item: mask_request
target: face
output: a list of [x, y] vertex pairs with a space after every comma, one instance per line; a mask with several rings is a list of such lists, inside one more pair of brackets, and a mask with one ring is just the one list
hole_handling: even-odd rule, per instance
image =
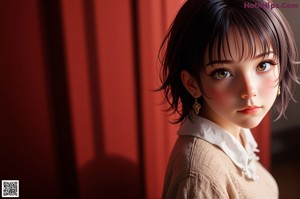
[[[205, 65], [204, 74], [200, 75], [205, 94], [203, 96], [203, 103], [200, 114], [218, 124], [230, 132], [234, 131], [238, 128], [253, 128], [258, 125], [270, 109], [276, 99], [278, 91], [279, 61], [276, 55], [273, 53], [271, 47], [269, 52], [262, 52], [258, 44], [254, 58], [244, 58], [240, 59], [240, 53], [242, 48], [240, 39], [232, 32], [229, 39], [229, 49], [225, 48], [221, 55], [221, 60], [215, 59], [210, 63], [206, 52], [204, 61]], [[243, 54], [247, 55], [248, 51]], [[248, 49], [247, 46], [243, 49]]]

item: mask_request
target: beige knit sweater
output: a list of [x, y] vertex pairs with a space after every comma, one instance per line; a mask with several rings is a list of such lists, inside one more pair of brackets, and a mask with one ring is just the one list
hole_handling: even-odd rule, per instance
[[257, 161], [257, 173], [260, 179], [256, 180], [251, 180], [245, 176], [241, 169], [237, 167], [225, 153], [218, 147], [209, 143], [203, 139], [192, 136], [179, 136], [171, 154], [165, 180], [162, 198], [169, 199], [211, 199], [239, 198], [248, 199], [274, 199], [278, 198], [278, 188], [276, 182], [266, 169]]

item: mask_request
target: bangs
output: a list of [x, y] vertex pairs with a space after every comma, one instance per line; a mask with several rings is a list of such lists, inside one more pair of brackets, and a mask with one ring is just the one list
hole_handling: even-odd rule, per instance
[[[260, 9], [236, 9], [231, 7], [230, 9], [224, 9], [217, 18], [212, 34], [208, 44], [208, 53], [209, 63], [223, 59], [235, 59], [240, 61], [254, 58], [257, 54], [264, 53], [267, 57], [270, 53], [274, 53], [274, 59], [280, 55], [280, 41], [274, 25], [271, 19], [266, 12]], [[235, 55], [232, 54], [232, 48], [235, 48]]]

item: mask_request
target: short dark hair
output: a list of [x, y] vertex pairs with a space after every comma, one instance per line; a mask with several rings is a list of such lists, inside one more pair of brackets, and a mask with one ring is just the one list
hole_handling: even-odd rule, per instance
[[[214, 47], [217, 51], [219, 60], [223, 42], [229, 42], [228, 33], [231, 28], [234, 28], [242, 39], [242, 46], [244, 46], [244, 41], [248, 43], [248, 51], [252, 53], [246, 56], [255, 56], [257, 46], [254, 42], [258, 40], [253, 37], [258, 37], [263, 52], [268, 52], [272, 46], [274, 54], [278, 56], [280, 65], [279, 82], [281, 89], [281, 95], [275, 100], [275, 106], [279, 113], [278, 119], [284, 114], [290, 100], [293, 99], [293, 93], [295, 82], [300, 83], [297, 74], [298, 54], [292, 31], [287, 21], [279, 9], [255, 8], [254, 9], [244, 8], [245, 0], [187, 0], [179, 11], [172, 24], [161, 46], [159, 55], [162, 55], [161, 64], [161, 78], [162, 86], [157, 90], [163, 90], [165, 99], [169, 106], [168, 111], [180, 114], [175, 123], [179, 123], [183, 121], [187, 118], [191, 119], [191, 112], [194, 99], [186, 90], [181, 80], [181, 72], [184, 70], [188, 71], [197, 81], [202, 91], [204, 90], [201, 83], [201, 73], [203, 73], [204, 58], [205, 50], [208, 50], [210, 62], [212, 60]], [[247, 3], [253, 4], [258, 3], [267, 3], [262, 0], [249, 0]], [[243, 57], [244, 51], [239, 55]]]

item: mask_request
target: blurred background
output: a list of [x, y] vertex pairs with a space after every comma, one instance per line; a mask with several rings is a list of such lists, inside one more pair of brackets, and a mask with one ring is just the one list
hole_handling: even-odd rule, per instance
[[[0, 0], [0, 93], [0, 180], [20, 180], [20, 198], [160, 198], [162, 190], [164, 174], [170, 152], [175, 141], [178, 126], [169, 124], [170, 117], [162, 111], [165, 107], [162, 103], [162, 94], [154, 91], [159, 85], [158, 70], [158, 51], [164, 36], [176, 13], [184, 1], [180, 0], [49, 0]], [[282, 193], [282, 198], [299, 198], [299, 193], [293, 193], [299, 183], [296, 170], [299, 166], [297, 141], [299, 137], [299, 104], [292, 103], [287, 113], [288, 120], [282, 119], [276, 122], [271, 122], [276, 115], [270, 114], [253, 132], [259, 144], [261, 161], [274, 175], [278, 182]], [[300, 12], [300, 8], [284, 10], [297, 36], [300, 32], [298, 22]], [[300, 100], [298, 87], [295, 99]], [[298, 45], [300, 37], [296, 37]]]
[[[300, 165], [300, 106], [300, 86], [298, 85], [295, 91], [294, 96], [297, 103], [291, 102], [286, 112], [287, 119], [283, 118], [277, 121], [273, 121], [277, 118], [278, 114], [272, 111], [272, 120], [271, 125], [272, 135], [271, 139], [272, 146], [271, 150], [272, 152], [271, 171], [277, 181], [279, 188], [280, 194], [280, 198], [287, 199], [295, 199], [300, 198], [300, 193], [299, 189], [300, 181], [300, 175], [299, 171]], [[297, 4], [299, 8], [284, 8], [280, 9], [286, 17], [289, 22], [294, 33], [296, 42], [299, 50], [300, 50], [300, 26], [299, 22], [300, 12], [300, 0], [277, 0], [273, 3], [282, 3]]]

